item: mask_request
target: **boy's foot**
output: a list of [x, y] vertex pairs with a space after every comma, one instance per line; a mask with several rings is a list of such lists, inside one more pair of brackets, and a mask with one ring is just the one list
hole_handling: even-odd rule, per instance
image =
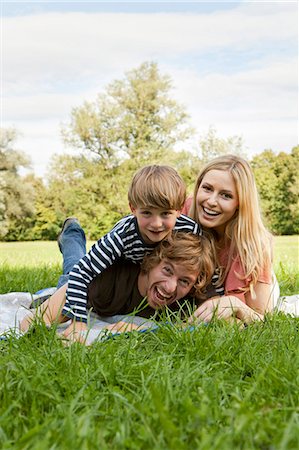
[[60, 249], [61, 241], [60, 243], [61, 237], [62, 235], [65, 230], [74, 222], [79, 224], [79, 222], [77, 218], [75, 217], [68, 217], [64, 222], [62, 226], [62, 228], [57, 238], [57, 241]]

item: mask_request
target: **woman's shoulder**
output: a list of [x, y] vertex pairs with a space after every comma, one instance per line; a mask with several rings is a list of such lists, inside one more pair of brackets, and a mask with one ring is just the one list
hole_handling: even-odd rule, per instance
[[193, 199], [193, 195], [189, 195], [191, 196], [188, 196], [184, 204], [183, 208], [181, 212], [182, 212], [182, 214], [188, 215], [189, 212], [192, 204]]

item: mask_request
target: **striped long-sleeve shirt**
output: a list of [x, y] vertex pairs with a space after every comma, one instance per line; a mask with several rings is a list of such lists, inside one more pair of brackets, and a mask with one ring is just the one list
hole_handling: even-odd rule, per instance
[[[61, 313], [77, 321], [87, 322], [87, 305], [88, 287], [94, 277], [100, 274], [118, 260], [124, 258], [136, 263], [140, 263], [145, 255], [153, 250], [156, 245], [147, 245], [142, 239], [135, 216], [129, 215], [120, 220], [111, 231], [96, 242], [88, 253], [74, 267], [70, 273], [66, 295], [66, 303]], [[198, 235], [202, 234], [201, 226], [185, 215], [181, 215], [177, 218], [174, 230], [178, 231], [191, 232]], [[216, 281], [214, 277], [213, 284]]]

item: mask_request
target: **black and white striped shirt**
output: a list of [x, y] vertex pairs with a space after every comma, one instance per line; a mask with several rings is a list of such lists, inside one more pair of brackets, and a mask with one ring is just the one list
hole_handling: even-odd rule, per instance
[[[156, 245], [147, 245], [143, 240], [139, 231], [137, 221], [135, 216], [129, 215], [120, 220], [113, 228], [113, 229], [94, 244], [89, 252], [74, 267], [70, 273], [66, 295], [66, 303], [61, 313], [77, 321], [87, 322], [87, 303], [88, 287], [94, 277], [100, 274], [118, 260], [124, 258], [136, 263], [140, 263], [145, 255], [153, 250]], [[202, 235], [202, 230], [199, 224], [187, 216], [181, 215], [177, 218], [174, 230], [178, 231], [191, 232], [197, 235]], [[213, 276], [213, 285], [215, 279]]]

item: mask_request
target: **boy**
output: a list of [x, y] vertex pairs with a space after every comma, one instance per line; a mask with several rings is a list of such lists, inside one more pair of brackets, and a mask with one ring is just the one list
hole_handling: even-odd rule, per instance
[[140, 169], [133, 178], [128, 194], [129, 203], [132, 214], [123, 218], [115, 225], [113, 229], [93, 245], [91, 249], [73, 268], [69, 276], [65, 305], [62, 310], [62, 314], [77, 322], [87, 323], [87, 304], [88, 288], [92, 280], [117, 261], [123, 258], [136, 263], [142, 262], [144, 256], [153, 250], [157, 244], [167, 237], [173, 230], [193, 233], [197, 235], [202, 235], [202, 231], [199, 225], [188, 217], [180, 214], [185, 200], [186, 194], [184, 182], [175, 170], [168, 166], [151, 165]]

